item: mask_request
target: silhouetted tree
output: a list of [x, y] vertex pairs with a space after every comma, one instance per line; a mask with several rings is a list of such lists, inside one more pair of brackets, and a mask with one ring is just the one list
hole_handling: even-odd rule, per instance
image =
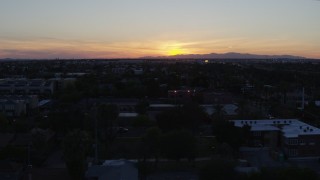
[[167, 131], [179, 129], [183, 127], [184, 126], [182, 116], [182, 108], [180, 107], [175, 107], [175, 108], [165, 111], [162, 112], [156, 116], [157, 121], [158, 125], [163, 131]]
[[248, 106], [248, 102], [245, 100], [241, 100], [238, 104], [238, 118], [241, 119], [245, 119], [249, 117], [250, 111]]
[[135, 111], [139, 114], [144, 114], [146, 113], [149, 106], [149, 102], [145, 99], [144, 99], [140, 101], [139, 101], [135, 107]]
[[5, 115], [1, 113], [0, 114], [0, 132], [6, 132], [9, 126], [9, 122]]
[[159, 128], [155, 127], [151, 128], [149, 128], [146, 133], [142, 138], [143, 143], [145, 151], [144, 158], [144, 159], [148, 156], [154, 157], [156, 160], [156, 161], [155, 165], [157, 166], [158, 159], [160, 155], [161, 140], [162, 134], [161, 130]]
[[66, 164], [70, 175], [73, 180], [82, 180], [84, 177], [84, 175], [86, 167], [86, 157], [90, 144], [90, 139], [87, 133], [83, 131], [78, 130], [74, 130], [67, 134], [63, 141], [63, 152]]
[[236, 175], [235, 171], [234, 170], [234, 164], [221, 159], [215, 159], [213, 160], [212, 160], [207, 164], [200, 170], [199, 179], [202, 180], [223, 180], [227, 179], [230, 180], [235, 179]]
[[134, 119], [132, 125], [136, 127], [146, 127], [150, 126], [153, 122], [150, 120], [148, 116], [144, 115], [140, 115], [135, 118]]
[[203, 108], [196, 103], [192, 102], [186, 102], [182, 107], [182, 111], [181, 113], [183, 121], [183, 126], [188, 129], [192, 130], [194, 133], [197, 130], [200, 123], [205, 122], [208, 118], [208, 117]]
[[215, 120], [217, 121], [213, 121], [212, 127], [213, 133], [216, 137], [218, 142], [221, 143], [226, 143], [232, 147], [234, 154], [235, 155], [236, 155], [240, 146], [245, 143], [247, 134], [249, 134], [250, 128], [245, 127], [241, 128], [239, 127], [235, 127], [233, 123], [229, 121], [223, 120]]
[[239, 177], [238, 179], [243, 180], [267, 180], [271, 179], [276, 180], [304, 180], [306, 179], [315, 180], [319, 179], [317, 173], [311, 169], [294, 167], [283, 167], [285, 168], [272, 169], [270, 170], [264, 169], [260, 172], [250, 174]]
[[224, 109], [224, 106], [220, 104], [215, 104], [214, 106], [213, 104], [214, 112], [212, 115], [213, 121], [221, 121], [225, 120], [225, 115], [226, 113]]
[[166, 157], [170, 159], [179, 160], [182, 158], [194, 159], [194, 158], [196, 154], [196, 138], [189, 131], [183, 130], [177, 130], [179, 131], [175, 131], [169, 132], [163, 135], [161, 142], [161, 151], [164, 155]]
[[119, 111], [117, 105], [111, 104], [103, 104], [97, 107], [97, 114], [98, 126], [100, 134], [102, 139], [106, 141], [107, 144], [112, 142], [116, 136], [117, 130], [115, 127], [116, 121], [119, 115]]
[[194, 133], [196, 131], [200, 123], [206, 120], [207, 120], [207, 115], [199, 105], [191, 102], [185, 104], [181, 107], [179, 106], [166, 111], [164, 111], [157, 115], [156, 117], [159, 127], [164, 131], [176, 130], [181, 129], [186, 129], [190, 130]]

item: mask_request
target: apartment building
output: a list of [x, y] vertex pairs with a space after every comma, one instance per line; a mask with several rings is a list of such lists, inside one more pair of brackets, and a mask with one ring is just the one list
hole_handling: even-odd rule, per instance
[[246, 125], [251, 127], [250, 132], [251, 130], [251, 145], [256, 146], [262, 146], [280, 149], [288, 157], [320, 157], [320, 129], [296, 119], [268, 119], [266, 120], [233, 120], [235, 126], [242, 127]]
[[34, 94], [52, 94], [54, 91], [54, 84], [52, 81], [48, 81], [43, 79], [0, 79], [0, 94], [9, 94], [22, 95], [29, 94], [33, 95]]
[[17, 117], [23, 115], [27, 115], [29, 112], [38, 107], [38, 98], [36, 95], [22, 96], [14, 95], [16, 96], [0, 96], [0, 113], [1, 113], [9, 117]]

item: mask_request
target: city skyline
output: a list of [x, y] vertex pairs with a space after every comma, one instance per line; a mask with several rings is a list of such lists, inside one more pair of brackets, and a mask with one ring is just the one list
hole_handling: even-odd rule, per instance
[[165, 0], [161, 1], [153, 0], [110, 0], [106, 1], [98, 0], [87, 1], [83, 0], [54, 1], [44, 0], [31, 0], [22, 2], [17, 0], [2, 0], [0, 4], [0, 58], [45, 58], [49, 59], [56, 58], [136, 58], [146, 56], [165, 56], [181, 54], [193, 54], [224, 53], [231, 52], [274, 55], [287, 54], [312, 58], [320, 58], [320, 2], [315, 0], [214, 0], [183, 0]]

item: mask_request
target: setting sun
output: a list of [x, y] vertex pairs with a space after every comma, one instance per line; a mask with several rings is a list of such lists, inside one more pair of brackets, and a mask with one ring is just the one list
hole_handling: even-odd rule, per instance
[[184, 45], [183, 43], [173, 42], [169, 42], [164, 44], [163, 45], [161, 49], [163, 49], [164, 54], [171, 56], [179, 55], [184, 54], [188, 54], [189, 52], [189, 50], [187, 50], [183, 47]]
[[183, 50], [179, 49], [172, 49], [168, 51], [168, 55], [172, 56], [176, 55], [183, 54]]

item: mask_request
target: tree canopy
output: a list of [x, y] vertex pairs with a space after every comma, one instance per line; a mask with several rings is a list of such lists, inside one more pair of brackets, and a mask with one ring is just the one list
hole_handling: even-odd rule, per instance
[[86, 132], [79, 130], [73, 130], [67, 134], [63, 141], [63, 152], [66, 164], [70, 175], [73, 180], [79, 180], [83, 179], [86, 167], [86, 156], [89, 150], [90, 144], [90, 140], [89, 136]]

